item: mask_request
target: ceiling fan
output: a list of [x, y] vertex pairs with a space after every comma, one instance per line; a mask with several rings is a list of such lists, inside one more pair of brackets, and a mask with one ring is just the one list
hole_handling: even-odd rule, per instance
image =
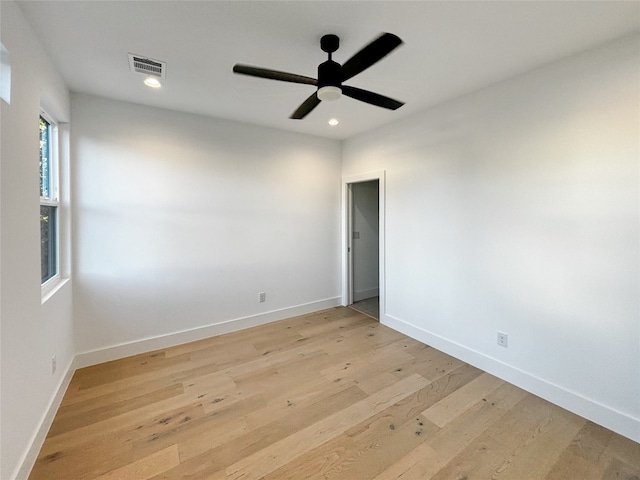
[[269, 69], [240, 64], [234, 65], [232, 72], [257, 77], [287, 82], [314, 85], [318, 90], [308, 97], [293, 113], [289, 118], [296, 119], [302, 119], [323, 101], [337, 100], [343, 94], [354, 99], [380, 107], [395, 110], [403, 105], [404, 103], [376, 93], [341, 84], [345, 81], [350, 79], [376, 63], [403, 43], [399, 37], [390, 33], [384, 33], [359, 51], [342, 65], [332, 60], [332, 55], [339, 47], [339, 37], [332, 34], [322, 36], [320, 41], [321, 49], [328, 54], [328, 60], [322, 63], [318, 67], [317, 79], [305, 76]]

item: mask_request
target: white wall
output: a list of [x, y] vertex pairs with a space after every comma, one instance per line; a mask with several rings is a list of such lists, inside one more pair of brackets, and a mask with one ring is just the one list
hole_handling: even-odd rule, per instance
[[[381, 321], [511, 381], [640, 442], [639, 209], [639, 37], [630, 37], [444, 104], [407, 119], [346, 141], [343, 152], [343, 176], [386, 169], [386, 308]], [[509, 346], [505, 349], [496, 345], [496, 331], [509, 333]]]
[[[378, 197], [379, 193], [378, 180], [352, 184], [353, 208], [352, 217], [354, 237], [352, 241], [353, 269], [353, 299], [356, 301], [377, 296], [379, 292], [379, 205]], [[358, 238], [354, 238], [356, 231]]]
[[[75, 315], [78, 352], [90, 352], [183, 331], [205, 328], [206, 335], [307, 311], [340, 304], [340, 142], [81, 95], [72, 97], [75, 249]], [[266, 292], [266, 303], [258, 303], [258, 292]], [[90, 354], [90, 362], [109, 357]]]
[[[1, 40], [10, 55], [12, 76], [11, 105], [1, 101], [1, 180], [0, 196], [1, 234], [0, 239], [1, 333], [0, 450], [0, 479], [14, 479], [41, 427], [68, 370], [73, 357], [72, 288], [70, 280], [46, 302], [41, 304], [40, 269], [38, 116], [41, 105], [59, 121], [69, 121], [69, 99], [67, 90], [49, 62], [31, 29], [14, 2], [0, 2]], [[51, 374], [51, 357], [56, 354], [58, 366], [55, 374]], [[66, 215], [68, 206], [65, 202], [62, 214]]]

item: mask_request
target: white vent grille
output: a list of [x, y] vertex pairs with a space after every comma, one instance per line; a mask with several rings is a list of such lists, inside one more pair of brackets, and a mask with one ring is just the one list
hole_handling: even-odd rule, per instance
[[138, 55], [129, 53], [129, 61], [130, 69], [132, 72], [155, 76], [164, 79], [166, 74], [166, 62], [161, 61], [148, 58]]

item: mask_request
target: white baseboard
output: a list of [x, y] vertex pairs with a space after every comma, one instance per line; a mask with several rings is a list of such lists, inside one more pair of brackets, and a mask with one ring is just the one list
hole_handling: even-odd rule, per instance
[[75, 368], [81, 368], [155, 350], [174, 346], [261, 325], [280, 320], [339, 306], [341, 302], [341, 297], [335, 297], [309, 303], [244, 317], [229, 320], [215, 324], [134, 341], [76, 354], [75, 359]]
[[64, 374], [61, 379], [57, 389], [40, 421], [38, 428], [30, 440], [29, 447], [24, 454], [22, 459], [19, 463], [14, 475], [9, 477], [18, 480], [27, 480], [35, 463], [59, 407], [77, 367], [73, 358], [69, 364]]
[[557, 385], [474, 350], [427, 331], [410, 323], [386, 314], [381, 316], [381, 323], [402, 333], [491, 374], [578, 415], [611, 430], [636, 442], [640, 442], [640, 419], [618, 411]]
[[372, 288], [374, 289], [370, 289], [359, 291], [354, 291], [353, 296], [353, 302], [358, 301], [374, 297], [379, 296], [379, 288]]

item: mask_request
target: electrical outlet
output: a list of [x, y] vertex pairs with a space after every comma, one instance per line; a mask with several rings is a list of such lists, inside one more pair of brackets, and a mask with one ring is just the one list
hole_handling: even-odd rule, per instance
[[500, 346], [507, 348], [508, 346], [508, 334], [506, 333], [501, 332], [497, 332], [497, 344]]
[[260, 292], [259, 295], [259, 303], [262, 303], [266, 301], [266, 293], [264, 292]]
[[52, 358], [51, 363], [52, 373], [53, 375], [56, 371], [57, 365], [57, 359], [55, 354]]

